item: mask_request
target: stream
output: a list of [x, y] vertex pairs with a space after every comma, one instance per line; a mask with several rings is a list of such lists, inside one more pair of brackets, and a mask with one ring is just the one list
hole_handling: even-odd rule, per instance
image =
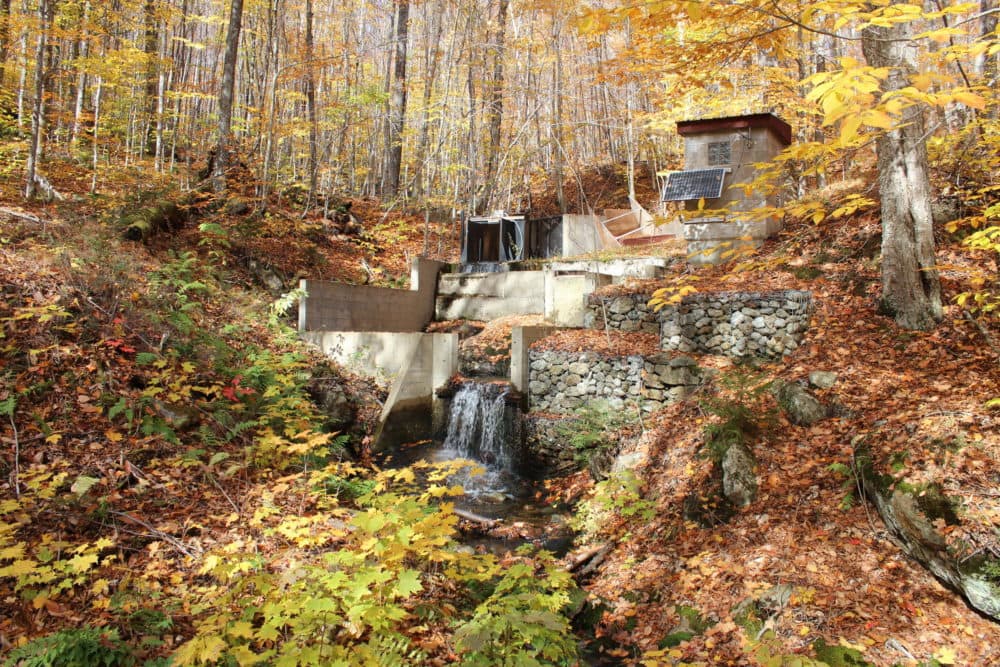
[[546, 504], [543, 481], [521, 465], [519, 454], [521, 447], [520, 411], [510, 400], [510, 388], [507, 382], [488, 379], [464, 381], [449, 402], [445, 425], [435, 430], [431, 416], [425, 409], [393, 413], [380, 438], [381, 463], [387, 467], [404, 467], [420, 461], [439, 462], [466, 458], [482, 468], [481, 475], [465, 471], [453, 476], [450, 483], [462, 485], [466, 494], [455, 499], [455, 508], [490, 519], [500, 520], [502, 524], [487, 534], [472, 534], [463, 540], [466, 544], [500, 553], [530, 542], [561, 555], [569, 548], [573, 536], [566, 525], [567, 514]]

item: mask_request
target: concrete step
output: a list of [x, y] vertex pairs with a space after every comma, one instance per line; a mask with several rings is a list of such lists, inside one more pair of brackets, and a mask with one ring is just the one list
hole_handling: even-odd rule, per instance
[[660, 234], [662, 235], [643, 236], [639, 236], [622, 239], [619, 241], [625, 246], [636, 246], [651, 245], [660, 243], [675, 239], [677, 236], [670, 234]]
[[543, 285], [541, 271], [524, 271], [475, 274], [440, 274], [438, 282], [438, 296], [485, 296], [502, 298], [513, 295], [517, 295], [536, 290]]

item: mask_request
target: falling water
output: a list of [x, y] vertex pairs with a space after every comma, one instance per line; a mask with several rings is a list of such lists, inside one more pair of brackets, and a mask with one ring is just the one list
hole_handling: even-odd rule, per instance
[[467, 458], [482, 464], [486, 470], [485, 474], [458, 480], [470, 495], [486, 493], [504, 493], [508, 488], [514, 464], [514, 454], [506, 399], [509, 389], [505, 384], [468, 382], [458, 390], [452, 400], [447, 432], [442, 453], [452, 458]]

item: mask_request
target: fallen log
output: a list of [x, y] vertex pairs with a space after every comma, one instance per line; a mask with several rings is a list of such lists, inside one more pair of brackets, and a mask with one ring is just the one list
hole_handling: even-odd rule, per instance
[[454, 508], [453, 511], [458, 517], [464, 520], [479, 524], [487, 528], [492, 528], [503, 520], [497, 519], [491, 519], [487, 517], [465, 510]]
[[44, 221], [39, 217], [32, 214], [5, 207], [0, 207], [0, 215], [9, 216], [18, 219], [37, 224], [43, 224]]
[[138, 241], [146, 241], [155, 233], [165, 229], [173, 229], [178, 227], [186, 221], [187, 213], [176, 202], [168, 201], [151, 206], [141, 208], [125, 216], [122, 221], [125, 227], [124, 236], [127, 240]]
[[574, 574], [577, 579], [584, 577], [596, 570], [611, 552], [614, 545], [610, 543], [606, 543], [590, 549], [574, 557], [567, 567], [567, 571]]
[[145, 242], [160, 231], [179, 229], [191, 216], [193, 211], [203, 204], [203, 198], [211, 192], [211, 183], [204, 183], [176, 199], [164, 199], [125, 214], [121, 219], [124, 239]]

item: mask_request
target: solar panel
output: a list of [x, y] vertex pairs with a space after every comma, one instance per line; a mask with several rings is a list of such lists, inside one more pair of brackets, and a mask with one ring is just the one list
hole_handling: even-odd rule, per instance
[[681, 201], [703, 199], [714, 199], [721, 196], [725, 174], [728, 170], [724, 168], [711, 168], [670, 173], [663, 191], [661, 201]]

